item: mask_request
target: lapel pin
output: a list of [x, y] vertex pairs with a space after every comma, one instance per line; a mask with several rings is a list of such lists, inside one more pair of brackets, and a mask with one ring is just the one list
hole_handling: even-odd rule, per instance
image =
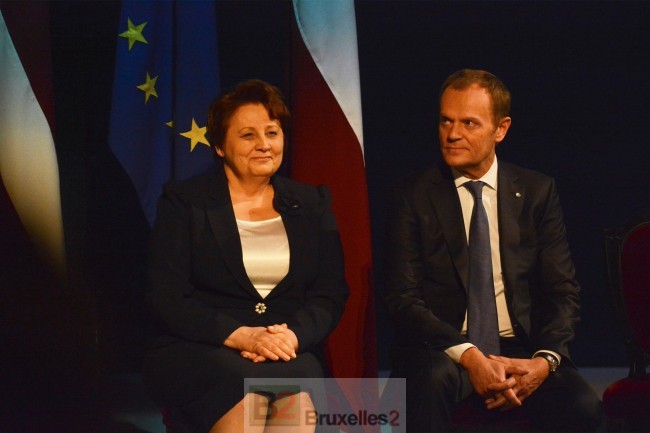
[[523, 195], [521, 193], [517, 192], [516, 191], [515, 195], [518, 199], [519, 198]]

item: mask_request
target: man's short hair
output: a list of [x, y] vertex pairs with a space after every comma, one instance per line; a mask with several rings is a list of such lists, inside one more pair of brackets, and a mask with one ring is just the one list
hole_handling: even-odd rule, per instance
[[445, 81], [442, 86], [440, 93], [441, 98], [444, 92], [448, 87], [457, 90], [465, 90], [474, 84], [487, 90], [492, 102], [492, 111], [495, 128], [501, 119], [510, 116], [511, 98], [511, 94], [503, 82], [493, 74], [487, 71], [471, 69], [462, 69], [451, 74]]

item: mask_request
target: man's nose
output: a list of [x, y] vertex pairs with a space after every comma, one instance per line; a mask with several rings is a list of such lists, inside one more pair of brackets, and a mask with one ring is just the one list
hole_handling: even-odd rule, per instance
[[446, 135], [448, 141], [455, 141], [460, 139], [461, 138], [460, 129], [458, 123], [454, 122], [448, 126]]

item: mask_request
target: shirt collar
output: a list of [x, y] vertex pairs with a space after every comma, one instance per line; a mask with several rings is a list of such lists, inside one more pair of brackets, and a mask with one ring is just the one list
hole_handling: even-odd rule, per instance
[[[498, 161], [495, 156], [494, 162], [486, 174], [479, 179], [477, 179], [487, 184], [491, 188], [496, 191], [498, 182], [497, 184]], [[452, 168], [451, 169], [457, 189], [467, 182], [474, 180], [466, 177], [456, 170], [456, 169]]]

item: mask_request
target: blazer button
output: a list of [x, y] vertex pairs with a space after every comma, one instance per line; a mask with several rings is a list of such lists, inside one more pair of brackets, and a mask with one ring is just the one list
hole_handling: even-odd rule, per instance
[[260, 302], [255, 305], [255, 312], [259, 314], [264, 314], [267, 308], [265, 304]]

